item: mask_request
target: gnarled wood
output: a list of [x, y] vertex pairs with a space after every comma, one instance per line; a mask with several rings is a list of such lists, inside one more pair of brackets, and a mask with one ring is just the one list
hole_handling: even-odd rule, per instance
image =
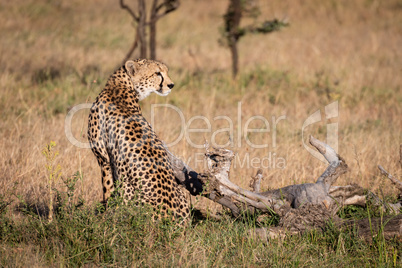
[[329, 163], [328, 167], [318, 179], [316, 183], [309, 183], [289, 186], [274, 190], [258, 193], [243, 189], [229, 180], [229, 172], [234, 153], [230, 150], [219, 148], [213, 148], [212, 152], [207, 145], [206, 149], [206, 157], [210, 170], [202, 174], [196, 172], [176, 157], [166, 148], [174, 168], [176, 179], [193, 195], [197, 195], [202, 194], [210, 199], [223, 205], [231, 209], [232, 213], [237, 216], [240, 212], [239, 208], [252, 210], [257, 209], [263, 212], [274, 212], [280, 215], [284, 215], [289, 208], [296, 208], [305, 203], [319, 204], [323, 204], [328, 208], [335, 206], [334, 199], [329, 196], [329, 190], [331, 186], [341, 174], [344, 174], [348, 168], [345, 162], [334, 150], [324, 143], [310, 136], [310, 143], [322, 153]]
[[[359, 227], [359, 234], [367, 239], [371, 239], [372, 233], [367, 231], [367, 219], [356, 221], [342, 221], [334, 214], [344, 205], [356, 205], [365, 206], [368, 200], [374, 205], [398, 213], [402, 204], [387, 204], [374, 194], [355, 184], [344, 186], [332, 186], [338, 177], [348, 171], [348, 167], [343, 158], [338, 155], [333, 149], [326, 144], [310, 136], [310, 144], [316, 148], [325, 158], [329, 164], [327, 168], [315, 183], [308, 183], [288, 186], [278, 189], [260, 193], [255, 185], [262, 177], [262, 172], [258, 172], [253, 183], [253, 191], [246, 190], [231, 182], [229, 172], [234, 153], [229, 150], [221, 148], [210, 148], [206, 144], [206, 157], [209, 169], [203, 173], [196, 172], [167, 150], [174, 168], [177, 181], [183, 185], [192, 195], [202, 195], [230, 209], [233, 215], [237, 217], [243, 212], [253, 213], [256, 209], [264, 213], [277, 213], [281, 218], [279, 225], [271, 229], [262, 228], [250, 231], [252, 236], [266, 238], [280, 237], [286, 234], [295, 234], [304, 232], [312, 229], [325, 230], [328, 221], [334, 221], [338, 227], [351, 228], [352, 224]], [[375, 230], [380, 230], [381, 223], [385, 238], [396, 237], [402, 237], [402, 220], [400, 215], [394, 217], [386, 218], [384, 222], [377, 219], [371, 221]], [[385, 171], [388, 178], [399, 187], [400, 182]]]

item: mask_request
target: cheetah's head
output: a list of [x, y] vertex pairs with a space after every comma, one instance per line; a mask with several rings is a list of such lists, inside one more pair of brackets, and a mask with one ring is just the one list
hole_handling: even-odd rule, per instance
[[139, 100], [142, 100], [148, 96], [153, 92], [161, 96], [166, 96], [170, 93], [172, 88], [173, 88], [174, 84], [168, 75], [168, 69], [166, 65], [162, 63], [156, 61], [143, 59], [144, 60], [130, 60], [125, 63], [125, 67], [130, 78], [139, 97]]

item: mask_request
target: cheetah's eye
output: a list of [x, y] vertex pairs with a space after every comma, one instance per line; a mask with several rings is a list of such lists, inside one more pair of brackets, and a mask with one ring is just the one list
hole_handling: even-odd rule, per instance
[[162, 74], [163, 73], [159, 72], [154, 73], [158, 75], [158, 76], [162, 76]]

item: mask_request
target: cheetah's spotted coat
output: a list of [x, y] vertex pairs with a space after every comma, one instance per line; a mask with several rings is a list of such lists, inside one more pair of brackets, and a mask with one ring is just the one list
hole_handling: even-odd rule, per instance
[[105, 204], [115, 188], [117, 181], [121, 182], [124, 198], [130, 200], [137, 196], [140, 202], [150, 204], [156, 210], [160, 210], [162, 216], [171, 213], [175, 219], [180, 218], [188, 219], [189, 209], [187, 201], [177, 184], [165, 149], [161, 141], [156, 135], [151, 126], [143, 116], [138, 102], [153, 92], [163, 96], [169, 94], [174, 84], [167, 74], [168, 70], [166, 66], [160, 62], [148, 60], [136, 60], [128, 61], [109, 78], [105, 87], [95, 101], [90, 111], [88, 127], [88, 135], [92, 150], [96, 157], [102, 171], [103, 199]]

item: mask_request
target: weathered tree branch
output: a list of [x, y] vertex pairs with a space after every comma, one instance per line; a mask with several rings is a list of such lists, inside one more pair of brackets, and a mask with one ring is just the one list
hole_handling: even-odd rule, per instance
[[314, 146], [325, 158], [329, 163], [329, 165], [322, 175], [317, 179], [316, 183], [308, 183], [297, 185], [292, 185], [275, 190], [273, 190], [261, 193], [262, 195], [276, 199], [285, 200], [289, 207], [296, 208], [305, 203], [320, 204], [324, 204], [327, 208], [331, 208], [335, 209], [336, 204], [333, 199], [329, 194], [329, 189], [339, 176], [345, 173], [348, 169], [348, 167], [343, 159], [330, 147], [324, 143], [310, 136], [310, 144]]
[[206, 156], [210, 170], [203, 174], [197, 173], [168, 151], [175, 173], [177, 180], [187, 188], [191, 194], [195, 195], [202, 194], [210, 199], [223, 205], [231, 209], [232, 213], [236, 216], [240, 213], [242, 209], [250, 210], [257, 209], [263, 212], [274, 212], [280, 215], [284, 215], [289, 208], [296, 208], [305, 203], [322, 204], [329, 208], [334, 206], [337, 203], [329, 195], [329, 190], [331, 186], [339, 176], [347, 171], [347, 166], [342, 158], [338, 156], [334, 150], [324, 143], [323, 143], [310, 136], [310, 143], [320, 151], [330, 164], [323, 174], [318, 178], [316, 183], [311, 183], [287, 186], [279, 189], [260, 193], [253, 192], [242, 188], [230, 181], [229, 176], [229, 172], [234, 153], [228, 149], [215, 148], [211, 152], [207, 146]]
[[[359, 235], [370, 240], [375, 231], [382, 229], [386, 238], [397, 237], [402, 237], [402, 220], [401, 215], [386, 218], [382, 221], [378, 219], [371, 219], [371, 228], [367, 219], [345, 221], [338, 218], [335, 214], [341, 206], [354, 205], [366, 206], [369, 199], [370, 204], [394, 212], [398, 212], [402, 204], [387, 204], [374, 194], [355, 184], [344, 186], [332, 186], [338, 177], [347, 171], [348, 167], [343, 159], [328, 145], [310, 136], [310, 144], [316, 148], [330, 164], [316, 182], [297, 185], [291, 185], [278, 189], [259, 193], [257, 185], [262, 177], [262, 173], [259, 169], [253, 181], [253, 192], [243, 189], [229, 180], [229, 172], [234, 153], [230, 150], [219, 148], [210, 149], [207, 143], [206, 148], [206, 154], [209, 170], [201, 174], [193, 170], [167, 150], [178, 182], [184, 185], [192, 195], [202, 195], [230, 209], [233, 215], [237, 217], [244, 212], [252, 212], [258, 210], [264, 213], [275, 213], [282, 217], [277, 227], [269, 228], [261, 228], [251, 231], [250, 235], [266, 239], [281, 236], [285, 234], [295, 234], [307, 231], [312, 229], [325, 230], [328, 221], [332, 220], [341, 228], [351, 228], [355, 225], [359, 227]], [[386, 172], [387, 176], [391, 176], [391, 180], [399, 186], [400, 182]]]
[[378, 167], [382, 174], [387, 177], [387, 178], [391, 180], [392, 183], [396, 186], [398, 190], [402, 192], [402, 182], [397, 179], [390, 174], [380, 165]]

